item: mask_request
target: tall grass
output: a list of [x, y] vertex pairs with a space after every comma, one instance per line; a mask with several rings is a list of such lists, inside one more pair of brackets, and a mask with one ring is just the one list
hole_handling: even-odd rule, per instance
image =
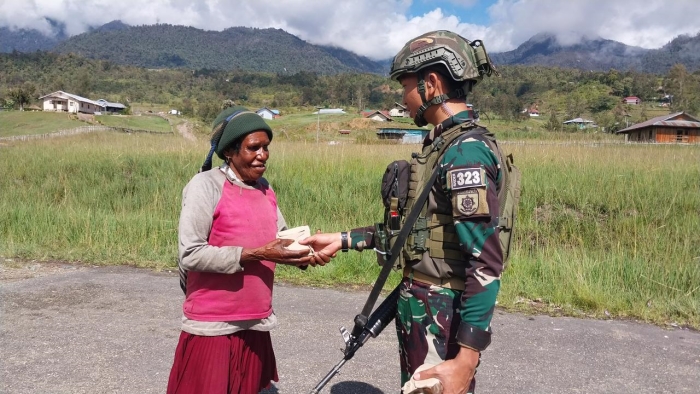
[[[513, 308], [539, 308], [571, 314], [627, 316], [659, 323], [672, 321], [700, 328], [700, 148], [689, 146], [522, 144], [502, 144], [513, 153], [523, 173], [523, 188], [515, 249], [509, 269], [504, 273], [500, 305]], [[191, 144], [173, 135], [128, 135], [110, 132], [0, 146], [0, 256], [87, 261], [94, 263], [125, 264], [162, 268], [175, 266], [179, 207], [182, 187], [196, 172], [209, 148], [205, 142]], [[280, 206], [290, 227], [304, 224], [329, 232], [372, 224], [380, 218], [379, 185], [386, 163], [404, 157], [419, 146], [342, 144], [334, 145], [287, 141], [277, 136], [272, 145], [267, 176], [278, 194]], [[379, 271], [372, 252], [340, 254], [330, 265], [302, 271], [286, 267], [279, 268], [279, 279], [296, 283], [368, 287]], [[400, 280], [394, 273], [387, 288]]]

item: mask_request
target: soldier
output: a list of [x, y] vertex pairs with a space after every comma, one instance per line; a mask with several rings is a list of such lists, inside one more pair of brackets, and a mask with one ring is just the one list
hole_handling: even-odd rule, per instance
[[[498, 235], [499, 206], [498, 191], [502, 174], [497, 157], [483, 133], [465, 133], [476, 128], [472, 113], [466, 105], [466, 96], [484, 75], [490, 76], [495, 70], [481, 42], [471, 42], [450, 31], [434, 31], [410, 40], [394, 58], [390, 76], [403, 85], [403, 101], [418, 127], [428, 124], [435, 126], [423, 142], [423, 152], [412, 159], [410, 171], [411, 178], [405, 212], [409, 212], [415, 199], [425, 187], [431, 188], [428, 201], [402, 252], [403, 279], [401, 284], [396, 325], [400, 351], [402, 386], [407, 382], [420, 366], [434, 365], [412, 377], [416, 380], [436, 378], [441, 382], [444, 394], [474, 393], [475, 382], [473, 378], [480, 359], [480, 354], [490, 343], [491, 332], [490, 325], [500, 285], [503, 257]], [[359, 251], [375, 247], [375, 226], [340, 233], [318, 234], [302, 242], [313, 246], [320, 256], [330, 256], [339, 250], [346, 251], [351, 248]], [[435, 184], [426, 184], [434, 166], [439, 166]], [[444, 141], [443, 155], [438, 155], [435, 144]]]

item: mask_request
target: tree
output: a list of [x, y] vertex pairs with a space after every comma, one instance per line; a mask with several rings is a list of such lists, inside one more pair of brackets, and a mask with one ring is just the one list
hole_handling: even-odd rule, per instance
[[558, 118], [556, 113], [557, 112], [552, 110], [551, 113], [548, 123], [546, 125], [547, 130], [552, 131], [561, 131], [562, 127], [562, 123], [561, 122]]
[[19, 105], [19, 110], [24, 112], [24, 105], [31, 103], [32, 99], [36, 92], [36, 87], [32, 83], [26, 82], [19, 86], [9, 89], [7, 94], [15, 103]]

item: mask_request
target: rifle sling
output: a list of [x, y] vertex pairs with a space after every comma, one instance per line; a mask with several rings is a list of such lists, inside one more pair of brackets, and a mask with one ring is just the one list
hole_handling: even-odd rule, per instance
[[440, 167], [436, 165], [428, 182], [429, 187], [425, 187], [417, 199], [398, 235], [396, 241], [389, 252], [390, 257], [384, 263], [360, 315], [356, 316], [355, 321], [355, 325], [352, 334], [355, 338], [360, 335], [383, 287], [411, 231], [417, 219], [437, 177]]
[[[437, 178], [440, 166], [436, 164], [426, 186], [416, 200], [401, 229], [393, 246], [389, 251], [390, 257], [384, 263], [376, 281], [360, 314], [355, 317], [352, 336], [356, 338], [361, 334], [368, 321], [368, 318], [389, 275], [416, 221], [419, 216]], [[444, 141], [440, 135], [433, 143], [433, 151], [440, 151], [443, 145]], [[462, 135], [460, 139], [464, 139], [473, 135], [480, 134], [481, 130], [477, 127]]]

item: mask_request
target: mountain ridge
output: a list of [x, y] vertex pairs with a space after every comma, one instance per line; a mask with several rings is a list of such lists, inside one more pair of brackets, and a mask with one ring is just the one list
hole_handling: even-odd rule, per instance
[[[345, 72], [365, 72], [386, 75], [392, 59], [376, 61], [341, 48], [311, 44], [280, 29], [264, 28], [231, 27], [220, 31], [204, 30], [188, 26], [164, 24], [131, 26], [116, 20], [68, 38], [60, 22], [49, 21], [57, 37], [47, 36], [35, 30], [22, 30], [12, 31], [7, 28], [0, 28], [0, 52], [30, 52], [41, 50], [62, 53], [74, 53], [85, 57], [150, 68], [230, 69], [252, 70], [283, 73], [294, 73], [302, 71], [330, 74]], [[490, 53], [495, 65], [532, 65], [569, 68], [593, 71], [606, 71], [610, 69], [631, 70], [659, 74], [666, 73], [674, 64], [681, 63], [691, 72], [700, 69], [700, 33], [694, 36], [684, 35], [678, 36], [660, 49], [648, 49], [627, 45], [616, 41], [571, 32], [561, 35], [544, 32], [535, 35], [511, 51]]]

